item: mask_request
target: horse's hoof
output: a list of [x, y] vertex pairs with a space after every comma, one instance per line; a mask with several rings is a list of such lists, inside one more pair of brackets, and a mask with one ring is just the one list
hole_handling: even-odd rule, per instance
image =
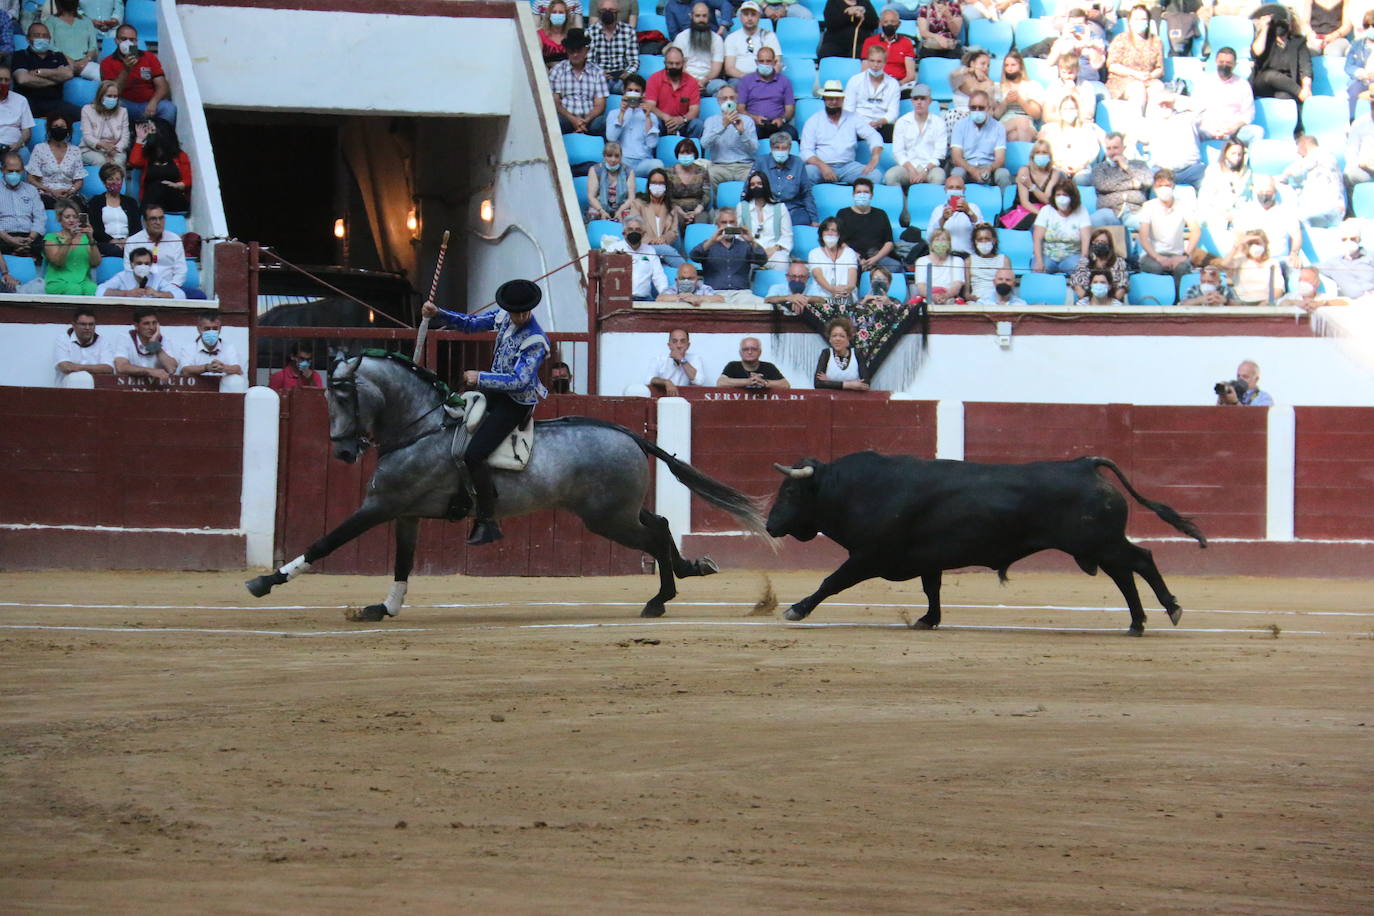
[[1144, 626], [1133, 626], [1128, 629], [1127, 634], [1128, 636], [1137, 637], [1143, 637], [1144, 633]]
[[911, 624], [911, 628], [917, 630], [933, 630], [937, 628], [939, 624], [929, 621], [924, 618], [919, 618]]
[[799, 621], [804, 619], [808, 616], [809, 611], [800, 610], [800, 605], [794, 604], [784, 613], [783, 618], [788, 621]]
[[640, 613], [640, 617], [645, 618], [655, 618], [663, 616], [666, 611], [666, 607], [664, 603], [659, 601], [650, 601], [645, 606]]
[[384, 620], [388, 616], [386, 606], [382, 604], [374, 604], [362, 608], [350, 609], [345, 612], [345, 618], [352, 622], [376, 622]]
[[698, 574], [702, 576], [707, 576], [719, 572], [719, 566], [708, 556], [698, 559], [696, 562]]
[[1177, 625], [1182, 617], [1183, 610], [1180, 606], [1176, 605], [1166, 611], [1173, 625]]
[[246, 582], [245, 585], [252, 596], [261, 598], [269, 594], [275, 585], [284, 584], [288, 579], [280, 573], [274, 571], [273, 573], [256, 577]]

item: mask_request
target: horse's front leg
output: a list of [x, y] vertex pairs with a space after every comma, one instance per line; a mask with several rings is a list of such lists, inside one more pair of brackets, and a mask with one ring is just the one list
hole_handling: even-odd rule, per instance
[[284, 584], [310, 568], [312, 564], [379, 524], [389, 519], [389, 513], [378, 506], [366, 502], [340, 525], [312, 544], [305, 553], [271, 573], [254, 578], [244, 584], [254, 597], [265, 597], [275, 586]]
[[350, 619], [360, 621], [379, 621], [388, 616], [397, 616], [402, 608], [408, 587], [408, 579], [412, 570], [418, 538], [419, 519], [415, 517], [402, 517], [395, 520], [394, 528], [396, 545], [395, 552], [394, 583], [384, 603], [370, 605], [351, 615]]

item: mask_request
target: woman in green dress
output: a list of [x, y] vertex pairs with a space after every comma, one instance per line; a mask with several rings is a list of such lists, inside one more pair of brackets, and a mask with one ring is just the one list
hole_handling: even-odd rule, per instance
[[83, 225], [83, 213], [77, 205], [67, 199], [57, 203], [56, 212], [61, 230], [44, 236], [44, 248], [47, 264], [44, 275], [46, 295], [95, 295], [97, 285], [90, 277], [90, 271], [101, 263], [102, 257], [92, 238], [89, 225]]

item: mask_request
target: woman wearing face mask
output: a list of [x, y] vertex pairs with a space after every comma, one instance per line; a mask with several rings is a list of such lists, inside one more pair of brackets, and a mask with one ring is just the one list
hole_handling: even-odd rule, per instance
[[859, 255], [841, 241], [838, 222], [833, 216], [822, 221], [818, 232], [820, 244], [809, 253], [808, 261], [811, 277], [806, 294], [840, 302], [853, 301], [854, 292], [857, 287], [859, 271]]
[[684, 138], [675, 147], [676, 162], [668, 169], [668, 193], [679, 222], [679, 232], [688, 224], [709, 222], [708, 198], [711, 189], [708, 169], [698, 162], [697, 148], [691, 139]]
[[860, 300], [860, 305], [873, 309], [900, 308], [901, 304], [892, 294], [892, 273], [883, 267], [875, 267], [869, 274], [869, 293]]
[[1253, 199], [1252, 174], [1249, 164], [1246, 147], [1238, 140], [1233, 138], [1224, 144], [1216, 161], [1205, 170], [1200, 186], [1198, 198], [1198, 213], [1205, 215], [1205, 220], [1213, 229], [1225, 231], [1229, 229], [1238, 211]]
[[1302, 105], [1312, 94], [1312, 64], [1306, 38], [1300, 34], [1287, 17], [1265, 15], [1255, 21], [1255, 35], [1252, 47], [1254, 62], [1251, 78], [1254, 97], [1292, 99], [1297, 103], [1300, 118]]
[[1107, 88], [1112, 98], [1130, 101], [1135, 111], [1142, 112], [1148, 99], [1162, 88], [1163, 64], [1162, 42], [1152, 29], [1148, 9], [1143, 5], [1136, 5], [1130, 9], [1126, 30], [1111, 40], [1107, 55]]
[[1113, 235], [1108, 229], [1098, 228], [1091, 231], [1087, 257], [1082, 260], [1070, 276], [1068, 283], [1076, 297], [1086, 297], [1093, 272], [1105, 271], [1110, 278], [1112, 295], [1122, 301], [1126, 300], [1129, 274], [1126, 259], [1117, 254]]
[[79, 148], [69, 142], [71, 133], [70, 124], [64, 116], [54, 114], [47, 119], [48, 131], [47, 140], [35, 146], [27, 167], [30, 182], [38, 189], [46, 207], [52, 208], [58, 199], [65, 198], [79, 192], [86, 176], [84, 163]]
[[1032, 142], [1037, 134], [1033, 123], [1040, 118], [1043, 112], [1042, 100], [1043, 90], [1039, 83], [1027, 76], [1022, 56], [1017, 50], [1010, 50], [1003, 59], [1001, 79], [995, 97], [999, 100], [994, 107], [994, 114], [1006, 128], [1008, 141], [1019, 142]]
[[1059, 104], [1060, 121], [1044, 125], [1037, 138], [1051, 145], [1054, 166], [1080, 185], [1091, 185], [1091, 167], [1101, 154], [1103, 137], [1102, 131], [1093, 122], [1084, 120], [1076, 97], [1067, 97]]
[[815, 374], [815, 388], [865, 391], [869, 390], [867, 356], [853, 347], [855, 333], [852, 321], [843, 317], [832, 318], [826, 325], [825, 332], [829, 346], [821, 351]]
[[118, 165], [111, 163], [100, 167], [99, 176], [105, 187], [105, 191], [91, 196], [87, 202], [86, 209], [89, 215], [93, 236], [102, 255], [112, 257], [123, 258], [125, 240], [142, 229], [139, 205], [133, 198], [122, 193], [125, 177], [123, 169]]
[[738, 213], [739, 224], [753, 236], [756, 243], [763, 247], [769, 259], [764, 268], [775, 270], [787, 270], [793, 239], [792, 222], [787, 207], [773, 199], [767, 176], [763, 172], [753, 171], [746, 180]]
[[140, 199], [144, 207], [155, 204], [170, 212], [184, 212], [188, 210], [192, 178], [189, 158], [181, 149], [174, 129], [170, 123], [161, 118], [154, 118], [149, 121], [137, 124], [135, 129], [136, 139], [130, 153], [129, 162], [130, 168], [143, 169]]
[[1241, 234], [1232, 251], [1223, 261], [1231, 279], [1235, 297], [1242, 305], [1266, 305], [1276, 303], [1284, 294], [1284, 283], [1279, 261], [1270, 257], [1268, 238], [1262, 229]]
[[1071, 273], [1087, 254], [1087, 239], [1091, 226], [1091, 217], [1082, 205], [1077, 186], [1071, 180], [1063, 179], [1053, 188], [1052, 205], [1041, 209], [1032, 231], [1034, 255], [1032, 269], [1039, 273]]
[[1123, 301], [1113, 296], [1111, 284], [1111, 277], [1109, 272], [1095, 269], [1091, 274], [1086, 295], [1079, 298], [1075, 304], [1079, 306], [1091, 305], [1096, 306], [1108, 306], [1119, 307], [1123, 305]]
[[999, 269], [1012, 267], [1009, 256], [1000, 253], [998, 239], [994, 227], [987, 223], [980, 223], [973, 229], [973, 249], [968, 260], [968, 285], [971, 299], [979, 301], [991, 301], [995, 299], [995, 278]]
[[613, 141], [606, 141], [603, 151], [603, 162], [595, 164], [588, 173], [587, 193], [589, 203], [587, 220], [601, 219], [606, 220], [614, 219], [635, 191], [635, 177], [633, 171], [621, 161], [621, 146]]
[[569, 29], [581, 27], [580, 4], [576, 13], [570, 13], [568, 5], [562, 0], [552, 0], [545, 9], [538, 32], [543, 59], [547, 68], [567, 58], [567, 52], [563, 44]]
[[1036, 218], [1044, 207], [1052, 205], [1053, 188], [1068, 177], [1054, 166], [1052, 148], [1048, 141], [1041, 139], [1033, 144], [1029, 162], [1019, 170], [1016, 177], [1017, 197], [1019, 206], [1028, 212], [1021, 220], [1007, 227], [1022, 230], [1029, 230], [1034, 224]]
[[102, 257], [88, 230], [82, 223], [82, 212], [78, 205], [68, 200], [60, 200], [54, 209], [61, 229], [44, 236], [44, 252], [46, 263], [44, 275], [46, 293], [52, 295], [93, 295], [96, 291], [96, 283], [90, 279], [90, 270], [99, 266]]
[[126, 163], [130, 142], [129, 113], [119, 102], [119, 90], [115, 81], [102, 81], [98, 87], [93, 101], [82, 108], [81, 115], [82, 138], [81, 143], [81, 153], [84, 164], [101, 166], [110, 163], [122, 166]]
[[912, 299], [923, 298], [936, 304], [952, 303], [962, 298], [968, 278], [966, 261], [961, 257], [951, 254], [951, 238], [947, 229], [936, 229], [929, 237], [929, 253], [916, 259], [913, 265], [914, 285]]
[[67, 57], [74, 74], [84, 79], [95, 81], [99, 80], [99, 36], [92, 21], [79, 11], [79, 0], [54, 0], [55, 12], [42, 20], [50, 33], [52, 47]]
[[619, 215], [622, 220], [631, 215], [639, 216], [644, 226], [643, 242], [653, 246], [661, 260], [667, 267], [675, 269], [683, 263], [684, 259], [675, 246], [679, 237], [679, 227], [672, 203], [668, 196], [668, 174], [665, 169], [655, 168], [646, 177], [646, 190], [628, 201]]
[[1356, 118], [1360, 98], [1374, 83], [1374, 8], [1365, 13], [1359, 24], [1354, 25], [1351, 37], [1351, 48], [1345, 59], [1344, 68], [1350, 81], [1347, 87], [1351, 119]]

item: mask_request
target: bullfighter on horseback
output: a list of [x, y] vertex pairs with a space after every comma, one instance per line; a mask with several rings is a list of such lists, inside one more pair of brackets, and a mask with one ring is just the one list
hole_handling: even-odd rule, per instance
[[539, 367], [550, 352], [550, 343], [532, 313], [542, 298], [540, 287], [527, 279], [505, 281], [496, 291], [496, 303], [502, 310], [471, 315], [444, 310], [427, 300], [421, 309], [424, 318], [443, 314], [457, 330], [468, 332], [496, 330], [497, 338], [490, 372], [464, 371], [465, 386], [481, 391], [487, 399], [486, 416], [465, 448], [463, 459], [474, 486], [477, 513], [467, 544], [480, 546], [504, 537], [495, 518], [497, 491], [487, 459], [506, 437], [525, 422], [547, 390], [538, 377]]

